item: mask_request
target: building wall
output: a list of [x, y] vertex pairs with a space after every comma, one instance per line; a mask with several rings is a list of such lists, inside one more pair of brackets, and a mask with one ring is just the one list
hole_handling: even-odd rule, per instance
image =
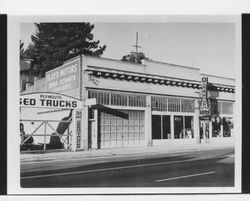
[[[83, 139], [84, 149], [90, 148], [96, 148], [100, 147], [98, 135], [104, 138], [110, 134], [108, 142], [102, 141], [101, 148], [109, 145], [126, 146], [132, 145], [128, 142], [135, 142], [136, 136], [143, 136], [144, 140], [140, 139], [140, 145], [148, 146], [155, 145], [177, 143], [200, 143], [200, 136], [199, 103], [200, 91], [202, 90], [198, 87], [188, 87], [162, 84], [158, 81], [149, 83], [126, 79], [119, 79], [115, 77], [108, 76], [106, 77], [90, 74], [91, 71], [101, 71], [110, 74], [122, 74], [148, 78], [153, 77], [157, 80], [168, 79], [173, 79], [178, 80], [183, 83], [191, 83], [197, 85], [201, 83], [201, 77], [208, 76], [208, 82], [212, 84], [215, 88], [219, 86], [234, 88], [235, 80], [210, 75], [200, 74], [199, 69], [195, 68], [164, 63], [145, 60], [142, 64], [135, 64], [107, 59], [85, 56], [80, 56], [64, 63], [67, 63], [80, 58], [81, 72], [80, 81], [81, 85], [79, 90], [69, 91], [64, 92], [64, 94], [85, 100], [92, 97], [89, 96], [89, 91], [95, 90], [125, 94], [140, 94], [145, 96], [146, 104], [140, 107], [107, 104], [99, 103], [112, 110], [111, 114], [106, 115], [101, 110], [84, 105], [83, 112], [83, 129], [84, 137]], [[172, 97], [184, 99], [194, 99], [195, 109], [191, 113], [162, 111], [156, 111], [151, 107], [153, 106], [152, 99], [153, 96], [166, 97]], [[170, 116], [171, 132], [171, 138], [167, 139], [153, 139], [152, 128], [152, 115], [166, 115]], [[193, 132], [193, 137], [190, 139], [175, 139], [174, 134], [174, 120], [175, 116], [192, 116]], [[134, 130], [126, 131], [126, 126], [138, 126], [134, 124], [129, 125], [129, 119], [123, 124], [118, 123], [123, 120], [115, 116], [115, 111], [120, 111], [125, 113], [131, 111], [135, 111], [130, 114], [136, 115], [136, 111], [141, 111], [143, 115], [144, 127], [143, 132], [133, 127]], [[207, 92], [209, 98], [219, 101], [228, 101], [234, 104], [236, 94], [217, 90], [211, 90]], [[35, 85], [27, 87], [26, 92], [30, 92], [45, 91], [45, 79], [35, 81]], [[106, 123], [104, 123], [104, 118], [109, 119], [109, 130], [105, 130]], [[211, 138], [211, 142], [224, 141], [221, 139]], [[123, 141], [123, 136], [117, 137], [123, 132], [127, 140]], [[114, 141], [110, 140], [115, 132], [118, 134], [114, 137]], [[232, 117], [229, 115], [224, 115], [224, 117]], [[210, 131], [212, 128], [212, 123], [210, 123]], [[132, 121], [138, 121], [135, 117]], [[132, 133], [135, 133], [134, 137], [131, 137]], [[227, 141], [233, 138], [226, 138]]]
[[[133, 80], [124, 80], [111, 77], [113, 76], [99, 77], [94, 75], [88, 74], [88, 70], [101, 71], [114, 74], [119, 74], [148, 77], [153, 76], [160, 79], [164, 77], [178, 79], [182, 81], [194, 83], [200, 83], [201, 77], [203, 76], [207, 76], [210, 84], [215, 85], [215, 87], [219, 86], [234, 87], [234, 80], [210, 75], [199, 74], [199, 69], [171, 65], [158, 62], [145, 61], [144, 65], [136, 64], [131, 64], [112, 60], [96, 59], [87, 57], [83, 57], [84, 81], [84, 86], [89, 90], [113, 91], [118, 93], [121, 92], [146, 94], [148, 100], [151, 100], [152, 96], [164, 96], [180, 98], [194, 98], [196, 107], [194, 112], [189, 114], [181, 112], [177, 113], [152, 111], [152, 102], [148, 101], [145, 110], [145, 144], [150, 145], [173, 144], [188, 144], [199, 143], [201, 142], [199, 112], [199, 106], [200, 88], [190, 88], [179, 86], [169, 86], [156, 83], [137, 82]], [[153, 139], [152, 132], [152, 115], [169, 115], [171, 119], [171, 139]], [[174, 118], [179, 115], [185, 119], [185, 116], [191, 116], [193, 119], [193, 131], [191, 139], [174, 139]], [[220, 101], [228, 101], [233, 103], [235, 99], [235, 94], [222, 91], [210, 90], [208, 93], [208, 97]], [[217, 139], [211, 137], [210, 142], [231, 142], [233, 138], [221, 138]], [[109, 105], [112, 109], [114, 107]], [[212, 128], [210, 124], [210, 131]]]
[[41, 92], [45, 92], [45, 79], [43, 78], [40, 79], [36, 77], [34, 79], [34, 84], [26, 84], [26, 90], [21, 93], [26, 93]]
[[235, 79], [222, 77], [220, 76], [205, 74], [200, 74], [200, 77], [208, 77], [208, 79], [210, 83], [222, 85], [235, 86]]
[[150, 84], [137, 82], [132, 81], [108, 79], [99, 78], [89, 75], [86, 85], [87, 88], [106, 89], [124, 91], [138, 92], [152, 94], [159, 94], [166, 95], [181, 96], [194, 97], [198, 98], [199, 94], [199, 90], [198, 89], [186, 88], [174, 86], [170, 86], [148, 83]]
[[28, 75], [25, 73], [20, 73], [20, 92], [27, 90], [26, 89], [26, 84], [28, 81]]
[[84, 68], [89, 67], [104, 69], [124, 71], [125, 72], [140, 73], [148, 75], [152, 75], [165, 76], [175, 78], [194, 80], [199, 80], [199, 69], [195, 68], [177, 65], [159, 62], [152, 61], [148, 60], [144, 60], [143, 64], [136, 64], [109, 59], [98, 58], [94, 57], [83, 56], [83, 64]]

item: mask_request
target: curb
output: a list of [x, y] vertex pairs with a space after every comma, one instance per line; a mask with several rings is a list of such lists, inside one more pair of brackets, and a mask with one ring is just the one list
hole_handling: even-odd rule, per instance
[[38, 162], [45, 161], [49, 161], [65, 159], [80, 159], [78, 158], [87, 159], [91, 159], [95, 158], [97, 159], [101, 157], [118, 157], [116, 156], [124, 157], [128, 156], [137, 155], [160, 154], [164, 153], [168, 154], [177, 153], [181, 153], [189, 151], [198, 151], [215, 149], [215, 150], [219, 149], [234, 148], [234, 146], [211, 146], [207, 147], [199, 147], [193, 148], [195, 147], [190, 147], [180, 149], [180, 147], [175, 149], [165, 149], [160, 147], [156, 147], [155, 150], [150, 149], [145, 151], [146, 150], [141, 149], [137, 150], [128, 150], [132, 152], [128, 153], [120, 153], [122, 149], [112, 150], [108, 150], [111, 151], [107, 153], [91, 152], [93, 151], [87, 153], [85, 152], [63, 152], [68, 154], [66, 154], [66, 155], [61, 152], [53, 153], [52, 157], [45, 154], [38, 156], [28, 156], [22, 158], [22, 156], [20, 157], [20, 161], [24, 163], [27, 162], [33, 162], [37, 161]]

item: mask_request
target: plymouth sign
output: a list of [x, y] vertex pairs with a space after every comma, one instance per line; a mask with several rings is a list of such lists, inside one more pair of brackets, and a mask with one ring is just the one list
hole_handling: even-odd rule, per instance
[[56, 109], [82, 109], [83, 104], [82, 101], [73, 97], [68, 96], [60, 94], [54, 93], [42, 92], [44, 93], [34, 93], [24, 94], [20, 95], [20, 99], [19, 99], [21, 108], [22, 107], [31, 107]]

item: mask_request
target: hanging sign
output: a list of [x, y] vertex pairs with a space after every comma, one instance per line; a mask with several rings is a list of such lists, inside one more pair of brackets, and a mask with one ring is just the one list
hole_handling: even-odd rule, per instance
[[200, 111], [200, 115], [203, 116], [207, 116], [211, 114], [210, 107], [209, 108], [209, 103], [207, 95], [207, 91], [208, 79], [207, 77], [202, 77], [202, 81], [201, 85], [202, 83], [201, 94], [201, 98]]
[[20, 97], [20, 106], [23, 107], [34, 107], [41, 108], [66, 109], [81, 109], [83, 105], [82, 101], [73, 97], [68, 96], [60, 94], [54, 93], [45, 92], [41, 93], [37, 93], [21, 94]]

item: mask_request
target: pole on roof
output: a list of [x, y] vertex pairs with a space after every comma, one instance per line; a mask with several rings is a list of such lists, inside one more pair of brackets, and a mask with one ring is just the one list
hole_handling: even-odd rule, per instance
[[134, 53], [135, 53], [136, 58], [136, 62], [137, 64], [139, 59], [138, 54], [138, 48], [140, 48], [142, 47], [138, 45], [138, 32], [136, 32], [136, 45], [132, 45], [136, 48], [136, 52], [131, 52]]

